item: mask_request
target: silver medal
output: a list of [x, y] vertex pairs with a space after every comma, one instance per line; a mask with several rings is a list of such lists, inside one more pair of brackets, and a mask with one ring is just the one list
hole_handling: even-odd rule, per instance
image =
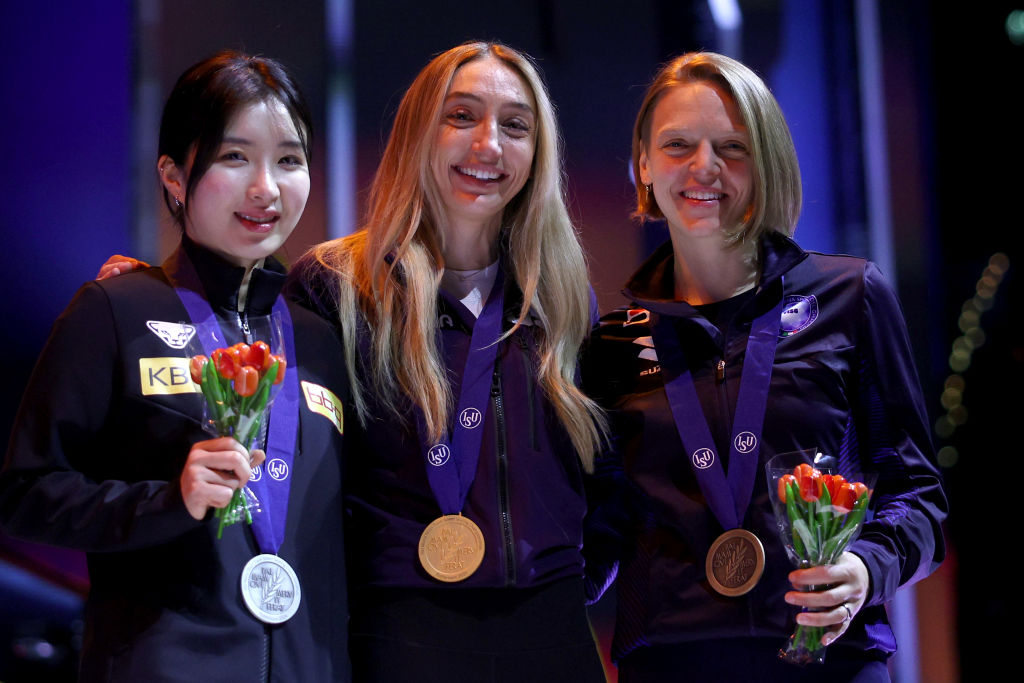
[[280, 624], [291, 618], [296, 612], [300, 604], [301, 590], [297, 575], [288, 563], [276, 555], [270, 554], [261, 554], [252, 558], [243, 569], [241, 577], [241, 591], [244, 602], [251, 613], [262, 622], [272, 624]]

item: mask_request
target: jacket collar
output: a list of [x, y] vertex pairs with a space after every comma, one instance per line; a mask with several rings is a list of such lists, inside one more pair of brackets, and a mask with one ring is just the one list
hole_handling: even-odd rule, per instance
[[[181, 244], [161, 266], [172, 281], [177, 280], [176, 275], [182, 269], [182, 260], [187, 258], [195, 268], [203, 288], [203, 295], [215, 310], [236, 311], [240, 289], [245, 272], [245, 268], [233, 264], [183, 235]], [[250, 278], [247, 297], [246, 310], [249, 314], [264, 315], [269, 313], [286, 280], [285, 267], [273, 257], [267, 257], [262, 268], [254, 269]]]
[[[674, 256], [671, 241], [668, 240], [657, 248], [649, 258], [644, 261], [627, 282], [622, 294], [637, 305], [662, 314], [686, 317], [695, 314], [695, 309], [687, 303], [674, 300]], [[809, 255], [790, 238], [776, 231], [770, 231], [760, 238], [760, 261], [763, 269], [758, 286], [759, 292], [768, 288]]]
[[[518, 285], [511, 273], [511, 264], [503, 255], [500, 261], [500, 266], [503, 276], [503, 290], [504, 294], [503, 313], [503, 329], [508, 329], [518, 317], [523, 297]], [[438, 290], [438, 315], [447, 315], [458, 321], [462, 329], [471, 330], [474, 326], [477, 318], [469, 311], [453, 296], [442, 289]], [[532, 310], [524, 324], [540, 324], [532, 317]]]

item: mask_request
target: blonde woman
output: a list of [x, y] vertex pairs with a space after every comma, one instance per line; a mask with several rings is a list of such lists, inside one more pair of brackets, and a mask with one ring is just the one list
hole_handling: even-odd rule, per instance
[[315, 247], [291, 273], [301, 297], [339, 327], [346, 343], [345, 361], [353, 375], [355, 413], [347, 453], [347, 537], [352, 595], [352, 646], [355, 680], [392, 681], [605, 680], [584, 612], [581, 557], [584, 473], [591, 468], [603, 425], [600, 411], [574, 385], [578, 351], [591, 326], [591, 298], [583, 254], [565, 208], [558, 132], [550, 99], [535, 67], [525, 55], [499, 44], [465, 43], [436, 56], [417, 76], [402, 100], [370, 193], [365, 223], [357, 234]]
[[[619, 511], [597, 508], [594, 519], [613, 520], [588, 535], [588, 566], [601, 586], [618, 569], [618, 615], [612, 651], [622, 682], [687, 681], [888, 681], [885, 659], [896, 647], [884, 607], [897, 588], [926, 576], [944, 556], [940, 523], [947, 509], [930, 442], [928, 424], [899, 304], [876, 267], [863, 259], [805, 252], [792, 239], [801, 204], [800, 175], [794, 148], [780, 108], [762, 80], [742, 63], [714, 53], [689, 53], [663, 66], [648, 89], [634, 126], [633, 155], [640, 218], [665, 218], [671, 236], [626, 283], [630, 305], [603, 318], [588, 355], [587, 387], [615, 413], [618, 464], [639, 495]], [[775, 454], [815, 448], [836, 458], [840, 472], [878, 472], [873, 518], [836, 564], [794, 571], [777, 536], [763, 465]], [[800, 624], [825, 628], [826, 666], [800, 669], [776, 659], [780, 646], [792, 631], [793, 605], [810, 609], [797, 617]], [[716, 549], [741, 542], [764, 552], [727, 586], [712, 576]]]

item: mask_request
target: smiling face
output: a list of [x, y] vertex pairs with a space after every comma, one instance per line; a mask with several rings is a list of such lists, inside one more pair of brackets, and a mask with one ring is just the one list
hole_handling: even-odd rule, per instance
[[487, 57], [467, 62], [456, 71], [443, 104], [431, 160], [431, 170], [446, 211], [447, 229], [498, 229], [505, 206], [523, 188], [531, 173], [536, 137], [536, 105], [529, 86], [515, 71], [498, 59]]
[[749, 137], [733, 98], [718, 85], [705, 81], [696, 81], [671, 88], [661, 96], [650, 117], [645, 143], [639, 157], [640, 179], [646, 185], [651, 185], [653, 194], [675, 237], [684, 239], [704, 237], [720, 238], [739, 227], [749, 210], [753, 197], [753, 163], [751, 159]]
[[[300, 218], [309, 195], [310, 181], [307, 161], [297, 131], [287, 110], [280, 101], [273, 99], [244, 106], [231, 118], [225, 129], [222, 142], [212, 164], [197, 183], [185, 208], [185, 230], [190, 238], [233, 263], [247, 267], [275, 252], [289, 236]], [[173, 197], [186, 198], [185, 182], [191, 167], [191, 158], [182, 169], [165, 156], [158, 161], [163, 185]]]

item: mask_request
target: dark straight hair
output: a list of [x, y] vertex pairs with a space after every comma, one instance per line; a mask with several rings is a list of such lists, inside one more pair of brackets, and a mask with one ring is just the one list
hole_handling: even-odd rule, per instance
[[[225, 50], [193, 65], [180, 76], [168, 98], [162, 114], [157, 156], [168, 155], [179, 168], [184, 168], [189, 155], [194, 152], [191, 169], [185, 186], [185, 205], [201, 179], [214, 161], [229, 121], [240, 109], [248, 105], [275, 100], [280, 102], [288, 112], [299, 136], [306, 159], [310, 159], [312, 128], [310, 110], [293, 77], [281, 63], [271, 58], [249, 55], [235, 50]], [[165, 203], [178, 224], [184, 227], [184, 207], [174, 204], [165, 187], [163, 193]]]

